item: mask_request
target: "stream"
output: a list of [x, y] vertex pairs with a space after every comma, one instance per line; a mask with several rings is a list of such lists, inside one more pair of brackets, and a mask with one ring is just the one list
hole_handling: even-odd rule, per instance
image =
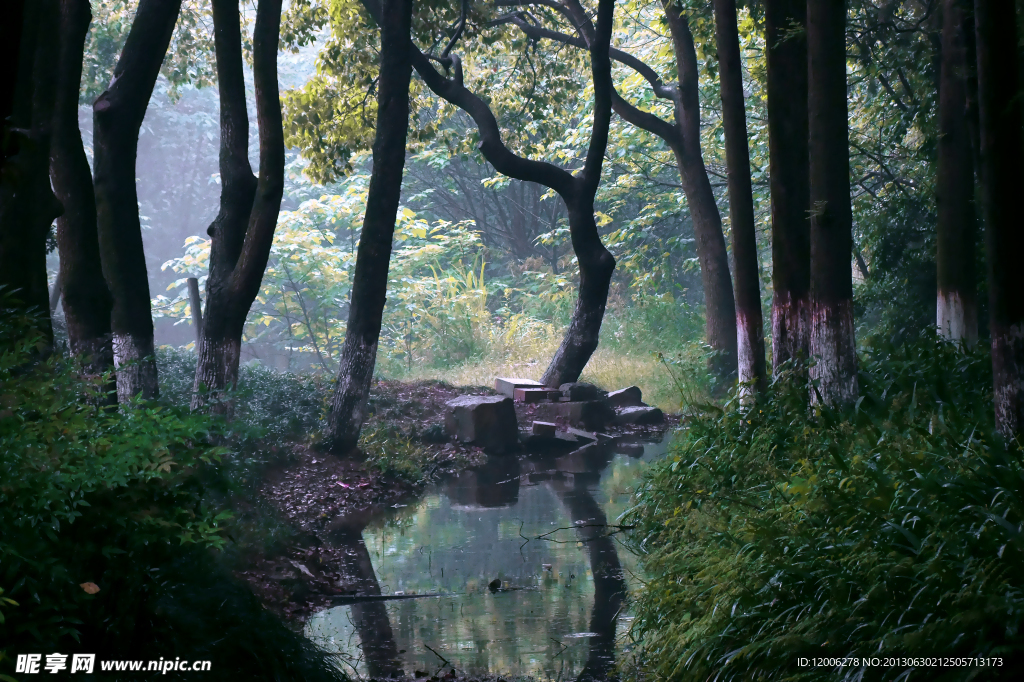
[[316, 613], [306, 622], [306, 636], [337, 655], [342, 667], [365, 678], [437, 673], [453, 666], [461, 673], [528, 675], [540, 680], [601, 680], [627, 648], [624, 636], [631, 618], [625, 606], [625, 595], [638, 585], [636, 557], [621, 545], [616, 525], [646, 464], [665, 454], [673, 432], [668, 431], [656, 442], [615, 440], [616, 445], [594, 445], [560, 457], [491, 458], [487, 463], [429, 487], [422, 497], [378, 515], [365, 528], [335, 530], [328, 540], [346, 551], [349, 597], [338, 600], [345, 603]]

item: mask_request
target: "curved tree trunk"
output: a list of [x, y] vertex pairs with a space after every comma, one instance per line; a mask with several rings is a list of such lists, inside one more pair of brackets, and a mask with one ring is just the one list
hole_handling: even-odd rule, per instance
[[[703, 160], [700, 145], [700, 118], [696, 53], [687, 20], [671, 9], [671, 3], [665, 3], [667, 19], [673, 35], [680, 81], [678, 87], [665, 84], [651, 67], [632, 55], [616, 48], [610, 48], [609, 53], [612, 59], [630, 68], [649, 82], [656, 97], [672, 100], [675, 106], [675, 123], [670, 123], [629, 103], [612, 89], [612, 109], [627, 122], [660, 137], [674, 153], [694, 227], [706, 307], [706, 331], [708, 343], [717, 353], [710, 363], [710, 369], [721, 379], [729, 380], [736, 375], [736, 313], [725, 241], [722, 233], [721, 218]], [[568, 18], [576, 30], [575, 36], [543, 28], [524, 19], [520, 14], [514, 13], [496, 21], [503, 23], [515, 23], [531, 40], [547, 39], [585, 49], [594, 41], [594, 26], [578, 1], [570, 0], [565, 5], [536, 2], [554, 8]], [[498, 0], [498, 6], [514, 6], [534, 4], [531, 0]]]
[[792, 33], [792, 27], [806, 25], [806, 0], [766, 0], [765, 7], [770, 187], [772, 218], [773, 297], [772, 308], [772, 354], [774, 371], [790, 359], [809, 359], [810, 255], [808, 126], [807, 59], [806, 33]]
[[825, 403], [837, 406], [853, 405], [858, 393], [853, 318], [852, 283], [852, 215], [850, 198], [845, 36], [846, 2], [811, 2], [807, 5], [809, 153], [811, 219], [811, 303], [810, 352], [817, 362], [810, 368], [810, 377], [819, 384], [814, 400], [819, 396]]
[[[200, 331], [192, 408], [197, 409], [212, 399], [219, 402], [224, 390], [237, 384], [242, 335], [246, 318], [259, 289], [271, 249], [283, 192], [284, 162], [283, 128], [278, 84], [277, 57], [279, 43], [281, 0], [261, 0], [258, 6], [254, 34], [254, 77], [260, 145], [260, 172], [258, 180], [253, 174], [248, 157], [249, 123], [245, 97], [239, 8], [236, 0], [213, 0], [215, 41], [220, 99], [220, 166], [222, 187], [219, 214], [207, 230], [212, 239], [206, 306]], [[218, 402], [218, 410], [229, 411], [226, 403]]]
[[141, 0], [108, 89], [94, 102], [94, 187], [96, 200], [98, 233], [104, 273], [113, 298], [111, 323], [119, 402], [123, 402], [138, 394], [147, 399], [156, 398], [158, 391], [148, 277], [142, 238], [136, 187], [136, 162], [139, 131], [180, 9], [181, 0]]
[[56, 235], [60, 257], [59, 288], [54, 294], [62, 296], [70, 353], [82, 357], [86, 375], [99, 375], [113, 368], [111, 321], [112, 298], [102, 272], [96, 220], [96, 206], [91, 173], [83, 145], [78, 118], [83, 52], [91, 16], [89, 0], [61, 0], [59, 67], [50, 160], [50, 177], [55, 194], [64, 206], [64, 213], [57, 221]]
[[375, 362], [386, 296], [389, 263], [403, 175], [409, 115], [409, 86], [411, 78], [411, 0], [384, 0], [376, 19], [381, 31], [381, 62], [379, 71], [377, 125], [373, 153], [373, 164], [351, 291], [349, 314], [337, 383], [332, 399], [325, 436], [330, 449], [339, 455], [351, 452], [356, 446], [366, 416], [366, 408]]
[[46, 240], [51, 224], [62, 210], [51, 189], [48, 174], [49, 152], [55, 93], [57, 44], [56, 40], [59, 12], [56, 0], [39, 0], [25, 5], [17, 60], [6, 67], [15, 80], [10, 102], [9, 127], [5, 124], [4, 160], [0, 175], [0, 284], [16, 290], [17, 301], [26, 309], [40, 314], [41, 329], [48, 344], [52, 341], [52, 327], [50, 323], [46, 266]]
[[663, 0], [674, 47], [679, 74], [679, 91], [675, 109], [677, 123], [682, 133], [682, 144], [676, 155], [684, 190], [692, 218], [704, 292], [707, 343], [716, 353], [710, 364], [710, 370], [726, 385], [735, 379], [738, 365], [737, 350], [736, 305], [729, 271], [728, 258], [719, 211], [703, 160], [700, 142], [700, 108], [698, 86], [699, 78], [695, 46], [687, 19], [673, 8], [671, 0]]
[[730, 217], [734, 266], [734, 291], [736, 310], [738, 379], [741, 384], [751, 384], [756, 392], [763, 391], [767, 383], [759, 270], [748, 144], [736, 8], [734, 0], [715, 0], [714, 8], [726, 153], [727, 179], [730, 203]]
[[936, 323], [941, 336], [970, 346], [976, 343], [978, 335], [975, 262], [976, 219], [974, 207], [974, 169], [972, 147], [968, 126], [967, 105], [968, 70], [965, 14], [967, 9], [965, 0], [945, 0], [943, 7], [942, 52], [939, 94], [939, 121], [937, 191], [938, 214], [936, 259], [937, 271]]
[[1024, 237], [1017, 203], [1020, 189], [1024, 182], [1020, 157], [1022, 146], [1022, 107], [1018, 69], [1016, 18], [1014, 0], [975, 0], [975, 14], [982, 191], [987, 242], [990, 319], [995, 419], [997, 428], [1008, 438], [1019, 438], [1024, 428], [1024, 279], [1020, 274], [1020, 254], [1024, 252]]
[[556, 387], [566, 383], [577, 381], [588, 361], [597, 347], [615, 262], [614, 258], [602, 244], [594, 217], [594, 208], [592, 197], [590, 202], [579, 206], [571, 206], [568, 211], [571, 241], [580, 267], [580, 282], [577, 300], [568, 330], [540, 381], [543, 385]]

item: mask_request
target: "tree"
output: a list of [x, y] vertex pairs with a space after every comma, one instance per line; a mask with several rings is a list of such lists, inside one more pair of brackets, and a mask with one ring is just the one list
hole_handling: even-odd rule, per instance
[[[612, 89], [612, 109], [624, 120], [661, 138], [674, 153], [693, 223], [705, 302], [706, 341], [716, 353], [709, 366], [719, 378], [735, 377], [737, 369], [736, 309], [720, 215], [702, 155], [700, 136], [701, 123], [698, 85], [699, 77], [696, 51], [688, 19], [674, 7], [674, 0], [664, 0], [665, 19], [671, 33], [679, 77], [678, 84], [666, 84], [650, 66], [626, 52], [613, 48], [609, 49], [611, 58], [635, 71], [649, 83], [655, 96], [673, 102], [676, 122], [670, 123], [631, 104]], [[571, 22], [577, 35], [573, 36], [543, 28], [517, 13], [503, 19], [515, 24], [532, 39], [548, 39], [586, 49], [587, 45], [584, 35], [594, 30], [590, 19], [575, 2], [562, 3], [537, 0], [499, 0], [499, 7], [536, 4], [554, 8]]]
[[770, 185], [772, 220], [772, 266], [773, 270], [772, 333], [773, 368], [777, 369], [786, 361], [809, 357], [810, 257], [807, 74], [806, 9], [805, 0], [765, 0], [765, 13]]
[[113, 297], [111, 323], [118, 398], [122, 403], [136, 394], [151, 400], [158, 393], [149, 287], [143, 246], [136, 188], [136, 156], [139, 133], [160, 67], [168, 47], [182, 0], [141, 0], [108, 89], [93, 104], [94, 136], [94, 187], [97, 211], [97, 227], [104, 274]]
[[936, 322], [940, 335], [953, 341], [973, 345], [977, 340], [978, 332], [975, 271], [974, 264], [976, 225], [974, 202], [974, 170], [972, 146], [968, 125], [968, 75], [970, 67], [967, 57], [967, 32], [971, 30], [967, 17], [969, 11], [964, 0], [944, 0], [938, 113], [939, 119], [937, 190], [938, 215], [936, 256], [937, 282]]
[[1024, 180], [1020, 158], [1022, 147], [1022, 108], [1020, 88], [1015, 5], [1012, 0], [976, 0], [974, 10], [976, 36], [982, 201], [986, 227], [993, 387], [996, 427], [1008, 438], [1018, 437], [1024, 427], [1024, 279], [1020, 275], [1019, 257], [1024, 250], [1024, 232], [1021, 228], [1017, 199]]
[[54, 295], [62, 295], [70, 353], [84, 357], [86, 374], [100, 374], [113, 368], [111, 321], [112, 298], [102, 271], [97, 230], [96, 204], [89, 164], [84, 150], [78, 118], [78, 109], [84, 47], [91, 17], [89, 0], [61, 0], [59, 39], [60, 43], [56, 96], [50, 155], [50, 176], [55, 195], [64, 204], [64, 214], [57, 219], [56, 235], [60, 258], [60, 269]]
[[752, 383], [755, 390], [760, 391], [766, 387], [765, 349], [755, 225], [743, 85], [743, 69], [740, 52], [735, 0], [715, 0], [714, 9], [726, 151], [726, 157], [734, 270], [734, 291], [736, 310], [738, 379], [742, 383]]
[[852, 248], [852, 215], [850, 199], [845, 36], [846, 3], [809, 1], [807, 7], [809, 159], [811, 216], [810, 227], [811, 271], [810, 354], [817, 361], [811, 366], [810, 377], [818, 383], [815, 397], [831, 405], [852, 405], [858, 394], [853, 319], [851, 252]]
[[[461, 61], [451, 50], [454, 39], [440, 56], [433, 59], [452, 71], [452, 78], [445, 77], [436, 70], [428, 57], [417, 49], [413, 50], [413, 65], [431, 91], [467, 112], [477, 125], [481, 139], [480, 150], [497, 171], [511, 178], [539, 183], [557, 192], [562, 198], [567, 208], [571, 242], [580, 267], [580, 288], [571, 321], [560, 346], [541, 379], [542, 384], [550, 386], [576, 381], [597, 346], [615, 260], [601, 242], [594, 215], [594, 203], [607, 144], [613, 94], [610, 63], [608, 54], [612, 28], [614, 0], [599, 0], [597, 25], [592, 38], [585, 38], [591, 57], [594, 100], [592, 133], [583, 169], [577, 176], [551, 163], [524, 158], [515, 154], [502, 142], [500, 128], [488, 105], [464, 86]], [[468, 3], [463, 1], [463, 13], [465, 17]]]
[[351, 289], [348, 323], [341, 357], [338, 381], [332, 398], [326, 433], [328, 447], [337, 454], [347, 453], [356, 446], [366, 414], [366, 409], [376, 356], [387, 290], [388, 272], [395, 223], [400, 197], [409, 122], [409, 92], [413, 46], [411, 40], [412, 0], [384, 0], [371, 11], [381, 31], [381, 56], [377, 95], [377, 124], [373, 150], [373, 167]]
[[203, 387], [216, 393], [237, 383], [242, 334], [247, 315], [258, 293], [271, 249], [283, 192], [285, 155], [277, 65], [282, 0], [261, 0], [258, 5], [253, 37], [253, 65], [260, 147], [259, 177], [254, 177], [248, 158], [249, 125], [243, 73], [240, 18], [237, 0], [213, 0], [215, 44], [220, 102], [220, 165], [222, 189], [218, 216], [207, 230], [211, 240], [209, 275], [206, 282], [207, 300], [198, 351], [192, 406], [196, 410], [204, 401]]
[[3, 165], [0, 169], [0, 284], [16, 289], [19, 302], [27, 309], [34, 309], [43, 314], [42, 332], [49, 338], [52, 334], [48, 313], [48, 291], [45, 262], [46, 242], [52, 221], [63, 211], [61, 205], [53, 195], [47, 173], [53, 111], [56, 62], [56, 38], [59, 13], [57, 0], [26, 3], [23, 13], [17, 59], [7, 67], [15, 78], [4, 83], [3, 103], [4, 111]]

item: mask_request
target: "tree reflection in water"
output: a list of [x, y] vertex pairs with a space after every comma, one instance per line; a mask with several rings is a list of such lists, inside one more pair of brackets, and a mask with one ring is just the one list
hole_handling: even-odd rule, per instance
[[[330, 540], [352, 548], [352, 588], [361, 593], [445, 593], [440, 597], [339, 606], [313, 615], [306, 627], [311, 637], [337, 651], [362, 658], [359, 673], [380, 678], [404, 665], [406, 672], [439, 670], [442, 656], [462, 672], [481, 673], [489, 671], [561, 680], [602, 680], [613, 670], [616, 653], [616, 626], [627, 596], [626, 568], [634, 571], [636, 559], [628, 552], [618, 555], [616, 541], [603, 526], [626, 508], [629, 488], [636, 482], [644, 465], [638, 459], [618, 456], [605, 447], [591, 447], [560, 457], [495, 459], [433, 488], [406, 509], [391, 510], [361, 531], [336, 531]], [[497, 580], [500, 587], [493, 592], [487, 588]]]

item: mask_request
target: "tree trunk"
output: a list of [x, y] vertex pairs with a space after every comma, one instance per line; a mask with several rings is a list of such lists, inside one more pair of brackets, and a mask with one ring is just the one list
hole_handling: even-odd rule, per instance
[[1020, 158], [1022, 147], [1022, 107], [1018, 69], [1016, 18], [1014, 0], [975, 0], [975, 14], [982, 193], [989, 267], [988, 277], [995, 419], [998, 430], [1008, 438], [1020, 437], [1024, 423], [1024, 279], [1020, 274], [1020, 254], [1024, 252], [1024, 234], [1017, 204], [1020, 189], [1024, 182]]
[[580, 269], [580, 282], [577, 300], [568, 330], [540, 381], [543, 385], [555, 387], [577, 380], [597, 347], [611, 280], [616, 261], [601, 242], [594, 216], [593, 196], [589, 202], [583, 199], [576, 205], [570, 206], [568, 212], [571, 241]]
[[119, 401], [124, 402], [137, 394], [146, 399], [156, 398], [158, 392], [148, 278], [140, 224], [136, 186], [136, 162], [139, 131], [180, 9], [181, 0], [141, 0], [110, 84], [94, 103], [94, 184], [99, 241], [104, 275], [113, 297], [111, 322]]
[[703, 160], [700, 142], [700, 115], [698, 66], [693, 38], [686, 17], [680, 15], [670, 0], [663, 0], [674, 47], [679, 74], [679, 90], [675, 108], [677, 124], [682, 132], [682, 145], [675, 153], [693, 224], [704, 293], [707, 343], [716, 353], [710, 364], [711, 371], [726, 385], [735, 378], [738, 366], [737, 351], [736, 305], [729, 272], [728, 257], [719, 211]]
[[806, 0], [767, 0], [765, 6], [770, 188], [772, 219], [773, 300], [772, 307], [772, 350], [774, 371], [790, 359], [809, 359], [810, 253], [808, 138], [807, 46], [805, 33], [791, 33], [791, 27], [806, 25]]
[[714, 7], [726, 152], [727, 180], [730, 204], [730, 217], [734, 266], [734, 289], [736, 312], [738, 379], [741, 384], [752, 384], [756, 392], [763, 391], [767, 383], [759, 272], [746, 120], [736, 8], [734, 0], [715, 0]]
[[[597, 347], [611, 279], [615, 266], [615, 259], [602, 243], [594, 217], [594, 200], [599, 184], [604, 156], [606, 151], [610, 124], [613, 90], [609, 52], [615, 0], [602, 0], [598, 5], [597, 25], [589, 44], [594, 102], [591, 138], [583, 171], [575, 184], [575, 189], [565, 201], [569, 217], [570, 237], [580, 270], [580, 287], [572, 318], [561, 343], [540, 381], [543, 385], [556, 387], [577, 380]], [[574, 0], [569, 5], [582, 15], [582, 7]]]
[[[216, 0], [213, 4], [216, 54], [221, 107], [220, 122], [221, 137], [220, 164], [222, 187], [219, 214], [208, 230], [212, 242], [207, 288], [206, 310], [199, 333], [198, 356], [191, 408], [197, 409], [211, 398], [219, 399], [225, 389], [236, 386], [244, 324], [252, 304], [258, 294], [271, 249], [283, 192], [284, 146], [277, 68], [281, 7], [281, 0], [261, 0], [258, 6], [254, 35], [254, 75], [260, 143], [260, 174], [258, 180], [253, 174], [248, 158], [249, 131], [242, 63], [241, 33], [238, 3], [234, 0]], [[228, 411], [227, 403], [218, 402], [219, 410]]]
[[355, 449], [366, 414], [366, 408], [375, 362], [386, 296], [388, 271], [403, 174], [409, 114], [409, 88], [411, 77], [411, 0], [383, 0], [378, 22], [381, 32], [381, 58], [378, 86], [378, 105], [376, 135], [373, 147], [373, 164], [351, 291], [349, 315], [337, 384], [332, 399], [326, 434], [327, 446], [336, 454], [343, 455]]
[[807, 6], [809, 147], [811, 219], [810, 223], [811, 279], [810, 352], [817, 362], [811, 367], [810, 378], [817, 382], [817, 392], [812, 399], [836, 406], [852, 405], [858, 394], [853, 318], [852, 283], [852, 215], [850, 199], [845, 36], [846, 3], [809, 0]]
[[18, 58], [8, 69], [14, 72], [16, 80], [10, 105], [9, 126], [5, 125], [4, 164], [0, 173], [0, 284], [16, 289], [16, 303], [39, 315], [40, 328], [48, 344], [53, 340], [49, 314], [45, 243], [51, 224], [63, 209], [52, 193], [48, 176], [48, 161], [55, 93], [56, 59], [56, 39], [59, 16], [57, 0], [38, 0], [25, 7]]
[[952, 341], [972, 346], [978, 337], [975, 269], [974, 264], [976, 221], [974, 205], [974, 169], [972, 147], [968, 126], [967, 105], [968, 70], [965, 16], [967, 8], [965, 0], [945, 0], [943, 8], [942, 53], [939, 94], [939, 121], [937, 191], [938, 219], [936, 260], [937, 270], [937, 296], [936, 321], [940, 335]]
[[79, 127], [78, 112], [84, 45], [91, 18], [90, 3], [86, 0], [61, 0], [59, 69], [50, 157], [50, 177], [55, 194], [64, 206], [64, 213], [57, 221], [56, 234], [60, 258], [59, 281], [71, 355], [81, 356], [86, 375], [97, 375], [113, 369], [111, 318], [112, 298], [102, 272], [96, 220], [96, 205], [91, 174]]

